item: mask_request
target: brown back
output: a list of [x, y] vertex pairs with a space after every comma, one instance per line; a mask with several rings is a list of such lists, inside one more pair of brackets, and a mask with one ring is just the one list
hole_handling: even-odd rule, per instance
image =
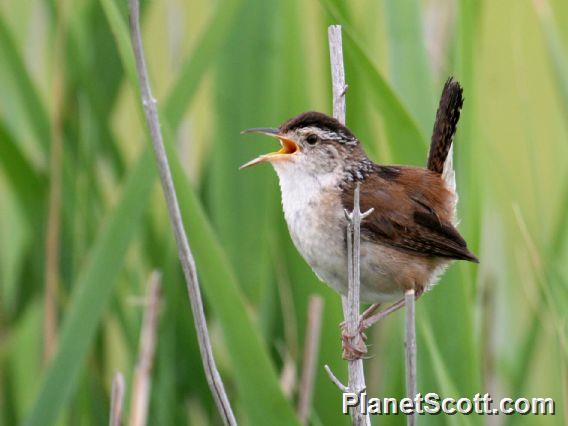
[[[362, 237], [417, 255], [469, 260], [477, 263], [477, 258], [468, 250], [466, 242], [452, 224], [453, 194], [447, 190], [440, 174], [424, 168], [399, 166], [376, 166], [375, 172], [370, 174], [361, 182], [360, 197], [361, 212], [373, 208], [373, 213], [362, 222]], [[351, 182], [343, 188], [342, 197], [343, 206], [350, 211], [353, 207], [355, 182]], [[388, 173], [384, 173], [384, 168], [388, 168]]]

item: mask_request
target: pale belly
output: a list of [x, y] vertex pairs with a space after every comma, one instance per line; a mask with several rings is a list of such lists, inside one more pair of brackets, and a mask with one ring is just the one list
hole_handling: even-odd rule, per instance
[[[292, 239], [297, 249], [321, 281], [327, 284], [340, 294], [347, 295], [347, 262], [345, 229], [346, 225], [343, 209], [339, 206], [334, 208], [310, 209], [285, 209], [285, 216]], [[447, 262], [440, 259], [417, 256], [362, 239], [361, 244], [360, 270], [361, 282], [360, 293], [361, 301], [365, 303], [378, 303], [396, 301], [403, 297], [406, 288], [422, 287], [426, 291], [445, 267]], [[333, 196], [324, 197], [319, 202], [328, 206]], [[311, 204], [322, 205], [318, 203]]]
[[[284, 167], [275, 167], [279, 174], [284, 214], [293, 242], [300, 253], [320, 279], [341, 294], [347, 294], [347, 263], [345, 230], [346, 224], [343, 207], [340, 203], [340, 195], [336, 179], [308, 174], [301, 175]], [[400, 299], [406, 289], [411, 288], [427, 290], [443, 271], [448, 262], [442, 259], [414, 255], [363, 239], [361, 243], [360, 271], [361, 281], [361, 301], [367, 303], [389, 302]]]

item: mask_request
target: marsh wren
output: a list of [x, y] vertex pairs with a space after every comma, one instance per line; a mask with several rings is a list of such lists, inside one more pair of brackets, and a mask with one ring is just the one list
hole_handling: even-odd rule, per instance
[[265, 162], [271, 163], [279, 178], [284, 214], [292, 239], [297, 249], [319, 278], [344, 296], [347, 290], [346, 210], [352, 211], [355, 185], [360, 182], [360, 211], [374, 210], [361, 224], [360, 269], [361, 284], [360, 293], [361, 301], [376, 304], [367, 312], [367, 318], [376, 311], [378, 304], [401, 299], [407, 290], [412, 289], [417, 296], [430, 289], [453, 259], [478, 262], [455, 227], [457, 197], [454, 174], [448, 157], [463, 103], [462, 90], [458, 82], [450, 78], [445, 84], [436, 118], [426, 167], [376, 164], [368, 158], [356, 136], [337, 120], [319, 112], [306, 112], [285, 122], [279, 128], [256, 128], [246, 130], [242, 133], [261, 133], [278, 139], [281, 145], [280, 150], [259, 157], [243, 165], [241, 169]]

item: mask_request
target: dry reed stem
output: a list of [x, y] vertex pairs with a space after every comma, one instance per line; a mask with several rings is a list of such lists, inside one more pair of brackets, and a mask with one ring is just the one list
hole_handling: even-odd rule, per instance
[[122, 417], [123, 405], [125, 389], [125, 383], [123, 375], [118, 371], [113, 378], [111, 394], [111, 403], [109, 419], [109, 426], [120, 426], [122, 421]]
[[[406, 350], [406, 387], [407, 397], [413, 400], [417, 393], [417, 387], [416, 378], [417, 374], [416, 365], [416, 342], [415, 319], [415, 292], [413, 288], [405, 292], [405, 322], [406, 336], [405, 340]], [[417, 417], [415, 413], [407, 416], [407, 426], [415, 426]]]
[[150, 277], [148, 287], [148, 293], [146, 299], [144, 316], [140, 333], [138, 361], [134, 371], [130, 409], [129, 425], [133, 426], [145, 426], [147, 423], [147, 418], [151, 385], [151, 375], [155, 352], [158, 323], [158, 312], [160, 297], [161, 276], [159, 272], [153, 271]]
[[225, 425], [236, 425], [237, 423], [214, 359], [201, 296], [194, 257], [191, 251], [183, 223], [171, 172], [164, 145], [160, 127], [156, 101], [152, 94], [144, 54], [141, 36], [139, 18], [139, 0], [129, 0], [131, 41], [135, 56], [140, 86], [142, 102], [159, 172], [160, 179], [175, 237], [180, 261], [183, 270], [197, 335], [198, 342], [207, 381], [210, 388], [219, 413]]
[[[359, 264], [360, 228], [361, 214], [359, 204], [359, 187], [357, 185], [353, 210], [349, 216], [349, 224], [347, 232], [348, 248], [348, 296], [342, 298], [344, 317], [348, 333], [351, 337], [349, 344], [357, 343], [356, 339], [361, 339], [359, 332], [360, 302]], [[328, 28], [328, 32], [333, 90], [333, 116], [344, 125], [346, 111], [345, 96], [347, 89], [343, 60], [341, 25], [333, 25]], [[359, 394], [366, 389], [362, 359], [347, 360], [349, 377], [348, 386], [349, 391]], [[352, 425], [370, 425], [369, 416], [361, 413], [359, 409], [351, 409]], [[327, 367], [328, 374], [335, 378], [334, 382], [339, 382]]]

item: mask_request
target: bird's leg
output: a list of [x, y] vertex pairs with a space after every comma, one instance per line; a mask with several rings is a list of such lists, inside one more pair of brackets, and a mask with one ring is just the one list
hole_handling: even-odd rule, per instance
[[[361, 322], [360, 326], [361, 332], [369, 328], [377, 322], [389, 315], [405, 306], [405, 298], [403, 298], [398, 301], [394, 303], [387, 308], [382, 311], [375, 313], [381, 305], [379, 304], [374, 304], [363, 313], [361, 317]], [[413, 291], [415, 300], [419, 298], [423, 292], [422, 288], [417, 290]]]
[[367, 337], [364, 332], [368, 328], [385, 317], [403, 307], [405, 301], [402, 299], [384, 310], [376, 313], [381, 306], [380, 302], [373, 304], [367, 309], [363, 313], [360, 317], [359, 327], [357, 333], [359, 338], [355, 341], [359, 344], [355, 345], [351, 344], [351, 340], [355, 337], [348, 333], [345, 321], [340, 323], [343, 354], [343, 359], [349, 360], [358, 359], [365, 355], [367, 352], [366, 343]]
[[[406, 309], [405, 322], [405, 337], [406, 367], [406, 396], [413, 401], [417, 393], [417, 383], [416, 378], [417, 374], [416, 369], [416, 342], [415, 319], [415, 301], [416, 297], [414, 288], [406, 291], [404, 300]], [[407, 426], [414, 426], [416, 423], [416, 413], [415, 413], [407, 417]]]
[[362, 322], [367, 319], [371, 317], [381, 306], [383, 304], [379, 303], [375, 303], [365, 310], [361, 316], [360, 321]]
[[357, 337], [354, 344], [350, 342], [356, 337], [349, 334], [345, 322], [340, 323], [343, 354], [343, 359], [349, 360], [358, 359], [364, 356], [367, 352], [366, 342], [367, 337], [364, 331], [387, 316], [395, 312], [403, 307], [407, 306], [407, 293], [412, 291], [413, 300], [418, 299], [423, 293], [423, 289], [419, 288], [418, 290], [410, 290], [405, 293], [405, 297], [394, 303], [382, 311], [377, 312], [381, 305], [380, 303], [376, 303], [367, 308], [360, 317], [360, 323], [357, 332]]
[[375, 313], [373, 312], [378, 309], [378, 305], [369, 315], [366, 316], [367, 311], [370, 311], [375, 305], [371, 306], [368, 310], [363, 313], [360, 326], [361, 330], [366, 330], [374, 324], [387, 316], [403, 307], [405, 304], [405, 300], [401, 299], [382, 311]]
[[[380, 308], [381, 304], [380, 303], [377, 303], [373, 304], [363, 312], [360, 317], [360, 320], [361, 326], [363, 322], [369, 318]], [[342, 321], [339, 325], [342, 331], [346, 328], [345, 327], [346, 322]]]

